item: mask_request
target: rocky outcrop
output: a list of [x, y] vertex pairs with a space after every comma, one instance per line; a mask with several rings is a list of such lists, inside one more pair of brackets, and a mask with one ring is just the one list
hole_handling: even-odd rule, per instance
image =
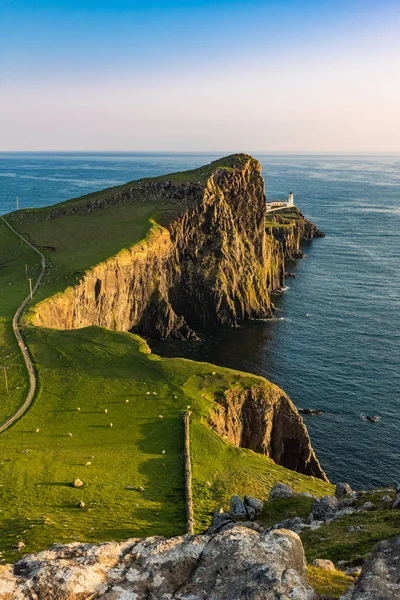
[[50, 550], [25, 557], [14, 565], [3, 566], [0, 575], [0, 600], [29, 600], [36, 598], [43, 600], [82, 600], [92, 598], [101, 598], [107, 600], [216, 600], [239, 598], [257, 600], [274, 600], [278, 598], [292, 598], [298, 600], [313, 600], [318, 597], [306, 579], [306, 564], [302, 544], [297, 534], [282, 529], [262, 534], [245, 527], [236, 526], [229, 530], [215, 535], [183, 536], [169, 539], [159, 538], [136, 539], [117, 544], [112, 542], [99, 545], [83, 545], [76, 543], [65, 546], [57, 546]]
[[390, 540], [384, 540], [376, 545], [371, 555], [362, 568], [361, 574], [355, 585], [348, 589], [341, 600], [398, 600], [400, 597], [400, 537]]
[[217, 403], [210, 417], [210, 424], [219, 434], [230, 442], [241, 447], [247, 448], [270, 457], [276, 462], [284, 467], [327, 480], [326, 476], [312, 448], [306, 427], [289, 397], [277, 386], [261, 380], [259, 385], [246, 389], [229, 389], [222, 395], [216, 395], [215, 399]]
[[[271, 317], [272, 311], [270, 292], [282, 289], [285, 275], [284, 258], [299, 255], [301, 240], [309, 240], [319, 233], [317, 228], [299, 215], [288, 227], [266, 230], [266, 204], [260, 163], [248, 155], [233, 155], [207, 167], [207, 177], [199, 175], [199, 181], [157, 179], [140, 181], [93, 195], [85, 203], [85, 198], [57, 205], [45, 213], [35, 212], [31, 219], [58, 219], [69, 214], [85, 214], [121, 203], [158, 202], [173, 206], [171, 218], [154, 225], [146, 239], [86, 272], [77, 285], [38, 304], [33, 319], [35, 325], [61, 329], [71, 329], [94, 325], [125, 331], [134, 330], [154, 338], [173, 337], [183, 339], [194, 337], [194, 329], [224, 325], [234, 326], [243, 319]], [[275, 214], [277, 220], [284, 218]]]
[[[292, 259], [301, 258], [303, 255], [301, 248], [302, 243], [310, 243], [315, 237], [324, 237], [324, 234], [311, 222], [304, 217], [300, 210], [295, 207], [290, 209], [290, 213], [286, 215], [277, 213], [272, 214], [268, 214], [267, 221], [267, 232], [276, 240], [281, 243], [284, 256], [287, 259]], [[272, 225], [275, 221], [276, 226]]]

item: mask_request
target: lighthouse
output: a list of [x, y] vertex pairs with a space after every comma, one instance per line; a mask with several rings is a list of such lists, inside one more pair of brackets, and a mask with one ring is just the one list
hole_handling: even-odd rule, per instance
[[294, 207], [294, 197], [293, 192], [289, 192], [288, 199], [288, 206], [292, 207], [293, 205]]

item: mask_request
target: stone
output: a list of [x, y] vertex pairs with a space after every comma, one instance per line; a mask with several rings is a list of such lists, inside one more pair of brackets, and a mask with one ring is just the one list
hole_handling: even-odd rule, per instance
[[246, 495], [244, 498], [244, 504], [246, 508], [247, 511], [249, 506], [250, 507], [255, 511], [256, 516], [260, 515], [263, 509], [264, 505], [264, 503], [260, 500], [256, 498], [250, 497]]
[[255, 521], [256, 517], [256, 513], [255, 509], [250, 506], [245, 506], [245, 511], [246, 509], [247, 516], [250, 520], [251, 521]]
[[352, 567], [345, 568], [343, 571], [344, 574], [351, 577], [355, 578], [359, 577], [362, 571], [362, 569], [361, 567], [351, 566]]
[[224, 526], [228, 523], [233, 523], [231, 514], [224, 512], [220, 509], [216, 509], [213, 513], [211, 525], [207, 531], [207, 534], [209, 534], [217, 532]]
[[354, 525], [356, 526], [351, 526], [347, 528], [347, 531], [350, 532], [357, 532], [361, 530], [362, 530], [362, 526], [358, 525]]
[[314, 501], [311, 508], [311, 512], [315, 520], [320, 520], [325, 521], [333, 517], [338, 508], [339, 503], [338, 499], [334, 496], [328, 496], [328, 495]]
[[82, 487], [84, 485], [82, 481], [78, 478], [75, 478], [72, 483], [72, 487], [79, 488], [77, 487]]
[[272, 529], [283, 529], [292, 531], [298, 534], [303, 530], [306, 525], [305, 520], [299, 517], [295, 517], [286, 519], [279, 523], [274, 525]]
[[341, 498], [341, 497], [346, 495], [350, 495], [354, 493], [354, 491], [348, 483], [344, 483], [340, 482], [341, 483], [337, 483], [335, 491], [335, 497], [337, 498]]
[[271, 490], [269, 494], [269, 500], [271, 500], [275, 498], [291, 498], [296, 496], [295, 492], [292, 489], [289, 485], [281, 483], [277, 483]]
[[330, 560], [326, 559], [316, 559], [312, 561], [313, 566], [323, 569], [323, 570], [334, 571], [336, 570], [334, 563]]
[[243, 502], [241, 498], [237, 495], [233, 495], [231, 498], [230, 503], [230, 508], [229, 512], [232, 518], [247, 518], [247, 515], [245, 507]]
[[400, 493], [396, 498], [392, 506], [392, 509], [400, 509]]
[[305, 555], [300, 538], [293, 532], [278, 530], [263, 534], [238, 524], [226, 531], [212, 535], [201, 535], [183, 536], [167, 539], [160, 537], [128, 540], [120, 543], [110, 542], [97, 545], [76, 543], [65, 546], [58, 545], [39, 553], [25, 556], [14, 565], [4, 565], [0, 572], [0, 598], [19, 600], [29, 600], [36, 598], [43, 600], [81, 600], [85, 598], [103, 598], [107, 600], [159, 600], [163, 598], [178, 600], [228, 600], [233, 599], [270, 600], [279, 598], [283, 600], [315, 600], [315, 594], [307, 580]]
[[400, 536], [394, 539], [381, 541], [375, 546], [370, 556], [364, 564], [360, 574], [354, 586], [351, 586], [342, 597], [342, 600], [399, 600], [400, 596]]
[[336, 520], [345, 516], [348, 516], [353, 514], [357, 512], [355, 508], [351, 507], [345, 507], [347, 508], [340, 509], [335, 512], [330, 519], [331, 520]]
[[367, 501], [357, 509], [357, 512], [370, 511], [374, 509], [375, 507], [375, 506], [372, 502], [368, 501]]
[[386, 503], [390, 503], [392, 502], [392, 498], [388, 495], [385, 495], [382, 497], [382, 501]]

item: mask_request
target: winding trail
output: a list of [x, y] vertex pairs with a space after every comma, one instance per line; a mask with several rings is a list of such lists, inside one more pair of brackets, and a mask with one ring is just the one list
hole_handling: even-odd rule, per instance
[[[19, 319], [21, 314], [25, 307], [31, 299], [31, 295], [29, 294], [22, 302], [17, 309], [12, 322], [13, 330], [23, 356], [28, 374], [29, 378], [29, 390], [24, 402], [16, 412], [3, 423], [0, 426], [0, 433], [13, 424], [28, 408], [33, 400], [37, 385], [37, 379], [33, 364], [19, 328]], [[36, 293], [46, 268], [45, 256], [27, 240], [12, 227], [3, 216], [2, 219], [12, 232], [33, 249], [41, 258], [41, 271], [36, 281], [32, 290], [32, 296]]]

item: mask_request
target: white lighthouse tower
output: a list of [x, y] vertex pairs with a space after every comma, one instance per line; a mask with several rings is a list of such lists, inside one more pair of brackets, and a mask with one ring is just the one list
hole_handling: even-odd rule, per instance
[[293, 192], [289, 192], [288, 199], [288, 206], [292, 207], [293, 205], [294, 207], [294, 197]]

